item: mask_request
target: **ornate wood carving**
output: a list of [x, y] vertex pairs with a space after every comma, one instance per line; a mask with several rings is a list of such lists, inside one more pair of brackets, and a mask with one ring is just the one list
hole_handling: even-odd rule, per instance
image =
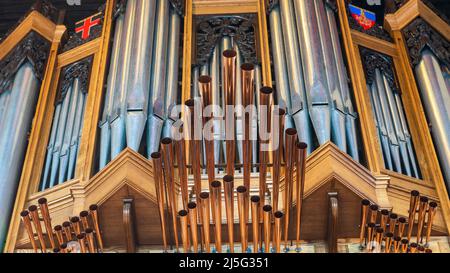
[[92, 62], [93, 58], [92, 56], [86, 58], [65, 67], [63, 69], [61, 73], [61, 79], [60, 88], [56, 98], [55, 104], [58, 104], [62, 102], [68, 90], [73, 83], [74, 79], [78, 78], [79, 80], [81, 91], [86, 94], [88, 91], [89, 82]]
[[375, 70], [379, 69], [381, 73], [383, 73], [388, 81], [390, 86], [393, 91], [398, 92], [400, 91], [398, 87], [396, 78], [395, 76], [393, 59], [389, 56], [383, 54], [369, 49], [368, 48], [360, 47], [361, 58], [362, 60], [365, 72], [367, 84], [371, 85], [375, 80]]
[[413, 68], [414, 67], [419, 64], [421, 57], [421, 53], [425, 46], [428, 46], [442, 63], [443, 63], [448, 67], [450, 67], [450, 42], [446, 40], [443, 36], [434, 29], [421, 18], [419, 17], [414, 20], [413, 22], [403, 29], [403, 34], [405, 38], [406, 45], [408, 49], [410, 58], [410, 62]]
[[239, 47], [244, 62], [257, 63], [256, 44], [256, 35], [255, 35], [257, 15], [255, 14], [239, 14], [241, 15], [221, 16], [200, 16], [196, 17], [197, 21], [196, 28], [196, 47], [197, 45], [196, 62], [197, 65], [202, 65], [207, 63], [212, 55], [215, 47], [223, 36], [227, 36], [232, 37]]
[[14, 31], [24, 20], [31, 12], [36, 11], [52, 21], [55, 22], [57, 21], [58, 13], [58, 9], [54, 6], [47, 0], [37, 0], [24, 16], [22, 16], [12, 28], [1, 37], [0, 38], [0, 43]]
[[46, 65], [50, 48], [50, 43], [36, 32], [30, 32], [4, 59], [0, 61], [0, 93], [1, 93], [10, 88], [13, 82], [16, 73], [25, 60], [28, 60], [32, 65], [35, 76], [40, 80], [42, 80]]
[[279, 4], [279, 0], [267, 0], [267, 12], [269, 13]]
[[169, 0], [169, 1], [174, 9], [175, 9], [180, 16], [183, 16], [185, 11], [185, 1], [183, 0]]
[[422, 0], [423, 3], [431, 9], [431, 10], [448, 24], [450, 25], [450, 19], [443, 10], [439, 9], [432, 3], [428, 0]]

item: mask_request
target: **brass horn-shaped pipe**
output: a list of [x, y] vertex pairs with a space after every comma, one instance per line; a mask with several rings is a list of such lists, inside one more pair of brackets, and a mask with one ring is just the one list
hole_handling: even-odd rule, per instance
[[[213, 131], [211, 127], [211, 130], [207, 132], [209, 134], [205, 138], [205, 143], [206, 165], [209, 184], [215, 180], [215, 160], [214, 153], [215, 155], [214, 146], [214, 140]], [[206, 115], [205, 107], [211, 107], [213, 99], [212, 96], [212, 79], [208, 76], [204, 75], [199, 77], [199, 89], [202, 97], [203, 105], [203, 110]], [[214, 118], [208, 115], [203, 117], [203, 127], [205, 127], [208, 122]]]
[[394, 253], [400, 253], [401, 249], [401, 239], [402, 241], [401, 237], [398, 237], [398, 236], [394, 238], [394, 243], [393, 241], [394, 247]]
[[235, 106], [236, 90], [236, 62], [237, 52], [233, 50], [225, 50], [223, 54], [222, 62], [224, 67], [223, 78], [224, 93], [225, 105], [225, 123], [226, 141], [227, 175], [234, 175], [235, 153], [235, 140], [234, 136], [235, 124], [235, 112], [229, 112], [228, 106]]
[[390, 253], [391, 251], [393, 240], [394, 234], [390, 232], [389, 232], [385, 234], [386, 239], [385, 242], [385, 253]]
[[189, 219], [191, 233], [193, 250], [194, 254], [199, 252], [198, 243], [199, 245], [198, 236], [198, 226], [197, 222], [198, 218], [197, 214], [197, 204], [194, 202], [192, 202], [188, 204]]
[[260, 240], [259, 236], [260, 224], [259, 216], [260, 212], [260, 206], [259, 208], [260, 202], [260, 197], [258, 196], [252, 196], [251, 199], [251, 207], [252, 223], [253, 243], [253, 253], [258, 253], [259, 251]]
[[392, 212], [389, 216], [389, 232], [393, 233], [394, 234], [395, 234], [396, 224], [397, 226], [398, 215], [393, 213]]
[[279, 125], [279, 133], [278, 131], [279, 144], [280, 145], [273, 147], [272, 158], [273, 156], [273, 177], [272, 181], [273, 187], [272, 192], [273, 190], [272, 205], [274, 211], [278, 211], [279, 207], [279, 197], [280, 187], [281, 167], [283, 155], [283, 149], [285, 120], [286, 110], [279, 108], [275, 113], [275, 117], [274, 121], [277, 120]]
[[360, 240], [360, 246], [362, 249], [365, 236], [367, 221], [368, 212], [370, 204], [370, 201], [368, 200], [362, 200], [361, 205], [361, 213]]
[[401, 252], [404, 253], [408, 253], [408, 249], [409, 241], [410, 240], [405, 239], [401, 240]]
[[389, 211], [387, 210], [382, 210], [381, 213], [381, 220], [380, 227], [384, 230], [386, 231], [386, 228], [388, 223], [389, 215]]
[[273, 243], [275, 246], [275, 251], [276, 253], [280, 253], [281, 251], [281, 223], [283, 216], [284, 216], [282, 212], [278, 211], [274, 213], [274, 229], [273, 233], [274, 233]]
[[248, 192], [247, 188], [245, 186], [241, 186], [237, 188], [238, 208], [239, 217], [240, 231], [242, 253], [246, 252], [248, 248], [247, 233], [247, 225], [245, 208], [247, 192]]
[[406, 218], [402, 217], [401, 216], [398, 220], [398, 225], [397, 236], [402, 238], [403, 237], [406, 226], [407, 221]]
[[87, 253], [86, 244], [86, 235], [85, 233], [81, 233], [76, 236], [79, 244], [80, 246], [81, 253]]
[[436, 202], [430, 202], [429, 206], [427, 223], [426, 238], [426, 245], [430, 244], [429, 243], [430, 238], [433, 224], [434, 220], [437, 210], [437, 206], [438, 206]]
[[264, 252], [266, 253], [270, 253], [271, 228], [272, 222], [271, 223], [272, 207], [269, 205], [267, 205], [263, 207], [263, 215], [264, 235]]
[[88, 228], [85, 230], [87, 243], [88, 245], [89, 253], [94, 253], [97, 251], [95, 251], [94, 234], [94, 230], [92, 228]]
[[223, 252], [222, 251], [222, 232], [221, 227], [222, 229], [222, 217], [221, 210], [222, 212], [221, 186], [221, 182], [217, 181], [213, 181], [211, 184], [212, 190], [212, 195], [211, 197], [213, 206], [215, 221], [214, 220], [215, 228], [215, 241], [216, 251], [219, 253]]
[[203, 219], [202, 223], [203, 222], [202, 228], [203, 232], [203, 236], [206, 254], [211, 252], [210, 245], [210, 197], [209, 193], [203, 191], [200, 195], [201, 214]]
[[96, 236], [97, 242], [99, 248], [103, 253], [103, 242], [100, 230], [99, 220], [98, 213], [98, 206], [94, 204], [89, 207], [92, 223], [93, 223]]
[[[182, 211], [179, 211], [178, 215], [180, 219], [181, 227], [181, 234], [184, 252], [187, 253], [191, 252], [190, 251], [189, 240], [188, 222], [189, 220], [188, 215], [188, 211], [184, 210], [180, 210]], [[177, 237], [178, 235], [179, 234], [174, 235]]]
[[38, 202], [39, 206], [46, 230], [52, 249], [58, 248], [57, 247], [53, 236], [53, 232], [52, 225], [50, 215], [48, 207], [48, 203], [46, 198], [42, 198], [38, 200]]
[[368, 224], [367, 229], [367, 251], [371, 252], [373, 249], [373, 244], [374, 230], [376, 226], [374, 222], [373, 224], [372, 222]]
[[[178, 177], [179, 175], [180, 184], [182, 199], [183, 209], [187, 209], [188, 204], [189, 202], [188, 181], [188, 177], [186, 163], [187, 165], [186, 156], [186, 144], [184, 136], [180, 139], [174, 141], [174, 146], [177, 159], [178, 167]], [[184, 134], [184, 126], [181, 126], [180, 131], [181, 134]]]
[[28, 210], [29, 212], [34, 226], [37, 233], [41, 248], [44, 253], [47, 251], [45, 242], [43, 234], [39, 216], [37, 206], [33, 205], [28, 208]]
[[39, 252], [38, 251], [38, 248], [35, 240], [34, 233], [32, 228], [30, 216], [28, 211], [22, 211], [21, 214], [20, 214], [29, 238], [31, 244], [35, 253]]
[[407, 236], [409, 242], [411, 239], [413, 229], [415, 220], [415, 217], [419, 201], [420, 195], [421, 194], [417, 191], [413, 191], [411, 192], [410, 203], [409, 211], [408, 224], [408, 231]]
[[286, 129], [285, 152], [286, 159], [285, 176], [285, 181], [284, 204], [285, 213], [284, 234], [284, 240], [285, 248], [288, 249], [289, 247], [288, 243], [289, 231], [289, 225], [290, 207], [292, 203], [293, 183], [293, 173], [295, 161], [295, 144], [297, 140], [297, 130], [292, 128]]
[[[272, 97], [274, 92], [273, 88], [269, 87], [262, 87], [259, 92], [260, 93], [259, 118], [260, 116], [260, 145], [268, 146], [270, 142], [269, 138], [261, 134], [265, 132], [270, 136], [271, 130], [271, 119], [272, 115], [271, 111], [272, 103]], [[266, 184], [267, 176], [267, 165], [269, 161], [267, 149], [260, 149], [259, 158], [260, 163], [259, 172], [259, 195], [261, 199], [260, 202], [261, 209], [265, 203], [265, 199], [267, 188]]]
[[373, 223], [377, 223], [378, 213], [378, 209], [379, 209], [378, 205], [374, 205], [376, 204], [370, 206], [370, 222]]
[[225, 202], [226, 213], [228, 232], [229, 244], [230, 252], [234, 254], [234, 177], [230, 175], [226, 175], [223, 179]]
[[162, 235], [164, 248], [164, 252], [167, 252], [168, 247], [167, 236], [167, 232], [165, 214], [165, 210], [164, 206], [165, 202], [164, 179], [162, 165], [162, 157], [160, 153], [156, 152], [157, 153], [152, 153], [151, 157], [152, 159], [153, 167], [155, 182], [156, 195], [158, 204], [159, 215], [160, 219]]
[[297, 154], [296, 163], [296, 172], [297, 176], [296, 183], [297, 188], [296, 189], [297, 196], [296, 197], [296, 204], [297, 208], [296, 213], [296, 246], [297, 250], [300, 250], [301, 221], [302, 209], [304, 191], [305, 175], [306, 167], [307, 147], [308, 147], [306, 143], [298, 142], [296, 145], [296, 156]]
[[57, 239], [59, 247], [60, 246], [65, 242], [63, 234], [63, 229], [61, 225], [58, 225], [54, 227], [54, 229]]
[[81, 234], [80, 218], [78, 217], [72, 217], [70, 220], [71, 226], [74, 231], [76, 236]]
[[419, 206], [418, 219], [417, 238], [416, 243], [419, 244], [420, 242], [423, 230], [425, 218], [425, 215], [427, 211], [428, 207], [428, 201], [429, 201], [427, 197], [421, 197], [420, 199]]
[[66, 242], [68, 242], [72, 241], [72, 232], [70, 222], [67, 221], [62, 224], [62, 225], [65, 237], [66, 237]]
[[90, 228], [89, 223], [88, 216], [89, 218], [89, 212], [87, 211], [83, 211], [79, 214], [83, 230], [85, 231]]

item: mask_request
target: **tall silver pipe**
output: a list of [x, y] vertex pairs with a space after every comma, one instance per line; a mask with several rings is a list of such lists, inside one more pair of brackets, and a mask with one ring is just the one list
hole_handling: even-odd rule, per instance
[[338, 79], [339, 88], [342, 96], [344, 106], [344, 110], [346, 115], [346, 138], [348, 153], [357, 161], [361, 160], [360, 159], [358, 151], [358, 141], [357, 137], [356, 124], [357, 114], [354, 109], [350, 94], [348, 83], [348, 77], [347, 72], [343, 58], [343, 52], [341, 48], [335, 14], [332, 8], [326, 7], [326, 12], [328, 17], [329, 29], [331, 35], [332, 43], [332, 47], [334, 51], [334, 56], [336, 63], [337, 67]]
[[381, 142], [384, 159], [385, 167], [388, 169], [393, 170], [393, 163], [391, 154], [388, 134], [381, 106], [380, 98], [376, 82], [373, 82], [371, 86], [367, 86], [368, 90], [370, 91], [371, 95], [372, 104], [375, 112], [375, 118], [378, 129]]
[[[220, 88], [221, 74], [221, 60], [220, 45], [217, 45], [214, 50], [214, 52], [211, 61], [210, 69], [210, 73], [212, 80], [212, 102], [214, 106], [221, 106], [221, 92]], [[215, 138], [214, 145], [214, 151], [215, 165], [220, 163], [221, 146], [222, 127], [223, 125], [220, 119], [214, 119], [214, 140]], [[220, 112], [216, 114], [220, 117]]]
[[55, 111], [53, 119], [51, 132], [50, 139], [48, 144], [47, 149], [46, 159], [44, 167], [44, 173], [42, 179], [40, 190], [43, 191], [48, 187], [48, 183], [50, 172], [51, 167], [54, 148], [59, 122], [62, 104], [60, 103], [55, 107]]
[[61, 148], [60, 163], [59, 167], [58, 182], [60, 184], [67, 181], [70, 147], [72, 135], [74, 127], [74, 123], [77, 109], [78, 97], [81, 96], [81, 92], [78, 78], [74, 78], [72, 85], [72, 89], [69, 108], [63, 140]]
[[[301, 60], [301, 55], [299, 43], [299, 38], [300, 32], [296, 28], [296, 22], [293, 2], [290, 0], [280, 0], [281, 23], [282, 25], [284, 42], [284, 46], [286, 54], [286, 64], [289, 76], [289, 81], [291, 104], [291, 110], [289, 112], [293, 119], [297, 128], [302, 128], [299, 132], [299, 140], [308, 144], [308, 147], [312, 147], [311, 129], [305, 88]], [[312, 153], [312, 148], [308, 151]]]
[[[330, 101], [324, 61], [324, 57], [321, 50], [321, 43], [317, 17], [316, 15], [313, 1], [294, 0], [297, 24], [297, 29], [299, 36], [303, 66], [308, 107], [313, 127], [320, 145], [324, 144], [329, 141], [331, 136]], [[309, 146], [311, 144], [306, 142]]]
[[149, 154], [158, 151], [158, 147], [161, 136], [164, 123], [163, 119], [166, 113], [164, 108], [165, 102], [166, 80], [166, 70], [168, 46], [170, 9], [170, 3], [166, 0], [164, 1], [158, 1], [157, 15], [155, 33], [154, 49], [153, 51], [154, 61], [152, 69], [151, 88], [151, 98], [149, 104], [149, 112], [147, 132], [147, 153]]
[[422, 58], [420, 63], [415, 69], [417, 79], [420, 89], [423, 104], [429, 121], [432, 125], [431, 132], [436, 147], [436, 151], [438, 155], [445, 180], [448, 186], [450, 187], [450, 109], [449, 89], [447, 87], [437, 60], [435, 56], [429, 50], [425, 50], [422, 54]]
[[34, 114], [34, 110], [39, 93], [39, 82], [33, 71], [33, 67], [29, 62], [25, 62], [17, 71], [13, 83], [7, 108], [4, 113], [3, 127], [0, 133], [0, 206], [0, 249], [3, 249], [3, 244], [5, 240], [18, 185], [22, 169], [23, 160], [24, 160], [28, 142], [28, 132], [30, 131]]
[[399, 144], [394, 128], [392, 117], [390, 111], [388, 100], [383, 77], [380, 70], [376, 68], [376, 83], [380, 100], [382, 114], [384, 118], [388, 136], [390, 144], [391, 155], [393, 160], [393, 169], [391, 170], [402, 173], [401, 163], [400, 148]]
[[200, 96], [199, 92], [198, 81], [200, 75], [199, 68], [198, 66], [194, 66], [192, 72], [192, 79], [191, 96], [189, 97], [193, 98], [198, 97]]
[[166, 89], [165, 106], [165, 123], [164, 128], [163, 137], [172, 137], [171, 132], [173, 125], [175, 119], [176, 121], [179, 117], [172, 113], [173, 108], [177, 105], [177, 101], [179, 86], [178, 76], [179, 72], [179, 62], [180, 40], [180, 17], [175, 9], [171, 9], [170, 16], [169, 39], [168, 57], [167, 64]]
[[78, 156], [78, 151], [81, 138], [82, 130], [86, 99], [86, 94], [80, 90], [80, 93], [78, 97], [77, 107], [76, 114], [74, 122], [74, 128], [72, 134], [69, 155], [68, 178], [69, 180], [74, 178], [75, 169], [77, 156]]
[[[148, 108], [149, 88], [151, 75], [152, 55], [155, 18], [155, 13], [156, 1], [137, 1], [136, 14], [134, 19], [133, 36], [133, 40], [126, 41], [132, 44], [132, 49], [130, 59], [129, 76], [127, 86], [127, 95], [126, 134], [127, 146], [136, 151], [140, 150], [139, 149], [147, 120]], [[152, 150], [148, 155], [152, 153], [158, 150]]]
[[333, 141], [342, 151], [347, 152], [346, 132], [346, 125], [345, 127], [346, 118], [342, 95], [339, 86], [335, 52], [333, 50], [332, 38], [329, 27], [328, 19], [323, 0], [314, 0], [320, 34], [321, 40], [321, 47], [323, 53], [329, 93], [331, 100], [331, 127], [332, 131], [331, 135]]
[[0, 94], [0, 129], [1, 129], [3, 125], [3, 121], [5, 116], [6, 110], [8, 106], [10, 95], [11, 90], [7, 91], [2, 91], [4, 92]]
[[100, 130], [99, 164], [99, 169], [103, 169], [108, 163], [110, 159], [111, 147], [111, 136], [110, 119], [112, 115], [114, 100], [114, 91], [119, 83], [117, 80], [119, 72], [119, 68], [121, 63], [121, 43], [123, 36], [124, 15], [123, 14], [116, 18], [114, 39], [108, 78], [103, 112], [101, 120], [99, 124]]
[[117, 74], [117, 83], [114, 89], [114, 95], [112, 113], [110, 118], [111, 134], [111, 161], [126, 147], [126, 130], [125, 123], [127, 108], [127, 85], [131, 78], [129, 74], [130, 66], [131, 64], [132, 42], [134, 38], [134, 30], [133, 32], [135, 18], [137, 13], [137, 0], [128, 0], [123, 25], [123, 34], [121, 38], [120, 53], [120, 63]]

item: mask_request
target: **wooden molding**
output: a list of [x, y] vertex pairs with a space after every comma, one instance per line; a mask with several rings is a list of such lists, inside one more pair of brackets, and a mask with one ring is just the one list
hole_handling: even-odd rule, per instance
[[257, 0], [192, 0], [193, 15], [216, 14], [227, 14], [250, 13], [258, 13], [257, 6]]
[[396, 45], [393, 43], [383, 40], [377, 38], [361, 32], [356, 30], [351, 30], [351, 35], [354, 43], [367, 48], [375, 50], [378, 52], [391, 56], [396, 56], [398, 55]]

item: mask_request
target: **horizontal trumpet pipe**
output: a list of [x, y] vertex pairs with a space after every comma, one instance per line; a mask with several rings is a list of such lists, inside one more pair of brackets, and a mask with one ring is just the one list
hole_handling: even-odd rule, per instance
[[213, 181], [211, 184], [212, 190], [212, 199], [215, 221], [214, 220], [215, 228], [215, 241], [216, 251], [219, 253], [223, 252], [222, 251], [222, 238], [221, 240], [222, 234], [221, 228], [222, 224], [222, 219], [221, 190], [221, 182], [217, 181]]
[[259, 235], [260, 223], [259, 218], [260, 210], [259, 206], [260, 202], [260, 197], [258, 196], [252, 196], [251, 199], [251, 207], [252, 223], [253, 243], [253, 251], [254, 253], [258, 253], [259, 249]]
[[39, 206], [46, 230], [51, 246], [53, 249], [57, 248], [57, 247], [54, 240], [53, 233], [52, 225], [49, 211], [48, 207], [48, 203], [46, 198], [42, 198], [38, 200], [38, 202]]
[[[181, 227], [181, 234], [184, 252], [188, 254], [190, 250], [189, 241], [188, 222], [188, 211], [184, 210], [180, 210], [182, 211], [179, 211], [178, 215], [180, 219]], [[178, 236], [176, 233], [175, 236]]]
[[430, 244], [429, 243], [430, 238], [432, 230], [432, 228], [434, 220], [437, 210], [437, 206], [438, 206], [436, 202], [430, 202], [429, 207], [427, 223], [426, 238], [426, 245]]
[[38, 235], [39, 243], [40, 241], [41, 248], [44, 253], [47, 251], [46, 246], [46, 245], [43, 234], [39, 216], [37, 206], [36, 206], [33, 205], [28, 208], [33, 224]]
[[362, 248], [366, 230], [367, 218], [369, 208], [370, 204], [369, 200], [362, 200], [361, 205], [361, 218], [360, 237], [360, 245]]
[[411, 192], [410, 201], [409, 213], [408, 222], [408, 229], [407, 236], [409, 242], [411, 239], [413, 229], [415, 220], [415, 216], [418, 205], [420, 193], [417, 191], [413, 191]]
[[37, 247], [35, 239], [34, 234], [32, 227], [30, 218], [29, 213], [28, 211], [22, 211], [21, 214], [20, 214], [29, 238], [31, 244], [35, 253], [39, 252], [38, 251], [38, 247]]
[[151, 155], [155, 180], [156, 197], [157, 197], [159, 215], [161, 226], [162, 236], [164, 248], [164, 252], [166, 252], [168, 248], [167, 235], [166, 225], [165, 212], [164, 203], [165, 205], [164, 180], [162, 162], [162, 156], [160, 152], [156, 152]]
[[274, 236], [273, 243], [275, 246], [275, 251], [276, 253], [280, 253], [281, 251], [281, 223], [283, 216], [284, 216], [282, 212], [278, 211], [274, 213]]
[[197, 204], [194, 202], [192, 202], [188, 204], [189, 219], [191, 234], [192, 240], [192, 244], [194, 253], [198, 253], [198, 227], [197, 222], [198, 218], [197, 213]]
[[95, 232], [98, 246], [101, 251], [103, 251], [103, 242], [100, 230], [98, 212], [98, 206], [94, 204], [89, 207], [91, 217], [91, 221], [92, 220]]
[[234, 177], [229, 175], [226, 175], [223, 179], [224, 191], [227, 222], [228, 232], [229, 244], [230, 252], [234, 254]]
[[202, 192], [200, 195], [200, 202], [202, 213], [201, 213], [203, 220], [202, 218], [203, 225], [202, 225], [204, 240], [205, 249], [206, 253], [211, 253], [210, 244], [210, 196], [208, 192]]
[[265, 253], [270, 253], [271, 227], [272, 224], [271, 221], [272, 207], [269, 205], [267, 205], [263, 207], [263, 215], [264, 235], [264, 247]]
[[242, 249], [242, 253], [246, 252], [248, 248], [247, 233], [247, 225], [245, 208], [247, 192], [248, 192], [247, 188], [245, 186], [241, 186], [237, 188], [238, 204], [239, 219], [240, 229], [241, 243]]

